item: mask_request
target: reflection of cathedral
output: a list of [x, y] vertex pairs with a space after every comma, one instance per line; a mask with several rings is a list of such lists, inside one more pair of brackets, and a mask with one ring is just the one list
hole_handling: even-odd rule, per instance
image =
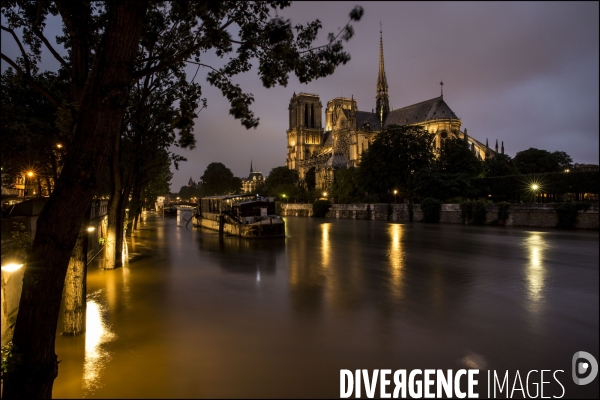
[[[310, 169], [315, 168], [317, 188], [327, 189], [333, 181], [333, 171], [338, 168], [345, 168], [358, 166], [362, 152], [368, 148], [383, 127], [390, 125], [415, 125], [423, 128], [433, 135], [433, 146], [438, 150], [446, 138], [458, 138], [468, 141], [473, 152], [481, 159], [492, 157], [498, 152], [498, 144], [496, 140], [495, 150], [489, 149], [487, 141], [485, 145], [466, 134], [468, 130], [461, 131], [461, 121], [443, 99], [443, 91], [439, 97], [390, 111], [388, 95], [388, 88], [384, 65], [382, 37], [380, 35], [379, 73], [377, 83], [376, 108], [371, 111], [359, 111], [355, 99], [339, 97], [327, 102], [324, 128], [322, 121], [322, 104], [318, 94], [294, 93], [289, 106], [289, 128], [287, 132], [288, 143], [286, 164], [289, 169], [297, 170], [302, 180]], [[502, 142], [502, 154], [505, 149]]]

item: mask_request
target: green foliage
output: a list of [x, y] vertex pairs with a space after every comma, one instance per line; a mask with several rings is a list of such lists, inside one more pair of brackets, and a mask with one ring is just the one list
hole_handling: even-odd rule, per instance
[[476, 201], [473, 206], [472, 223], [475, 225], [484, 225], [486, 221], [486, 216], [487, 212], [486, 207], [486, 203], [483, 201]]
[[223, 164], [218, 162], [214, 162], [209, 164], [201, 177], [203, 191], [205, 196], [222, 195], [234, 193], [239, 193], [241, 190], [241, 180], [235, 177], [229, 168], [228, 168]]
[[300, 186], [300, 181], [298, 172], [290, 169], [284, 166], [273, 168], [265, 181], [268, 195], [271, 196], [288, 201], [293, 200], [297, 201], [305, 195], [306, 190]]
[[99, 245], [101, 246], [105, 246], [104, 245], [106, 242], [106, 238], [107, 237], [103, 236], [101, 237], [100, 237], [98, 241], [99, 241]]
[[502, 202], [498, 203], [498, 221], [504, 221], [504, 222], [508, 219], [509, 215], [509, 213], [510, 203], [506, 202]]
[[440, 219], [441, 205], [443, 204], [439, 200], [432, 198], [427, 198], [422, 201], [421, 205], [421, 209], [423, 213], [423, 222], [432, 223], [438, 223]]
[[443, 173], [452, 175], [459, 174], [465, 175], [469, 178], [478, 176], [483, 173], [483, 164], [470, 149], [469, 145], [464, 140], [458, 139], [446, 139], [443, 143], [440, 149], [438, 158], [433, 163], [433, 167]]
[[379, 134], [362, 156], [358, 172], [360, 181], [364, 191], [372, 195], [379, 195], [386, 194], [393, 189], [409, 193], [414, 187], [414, 173], [429, 167], [434, 157], [431, 146], [431, 136], [423, 128], [415, 126], [406, 126], [390, 125]]
[[483, 170], [482, 164], [473, 153], [470, 149], [467, 143], [460, 139], [446, 139], [440, 149], [438, 158], [431, 163], [431, 168], [427, 168], [417, 172], [415, 176], [416, 187], [414, 191], [418, 196], [426, 198], [436, 198], [444, 201], [451, 198], [460, 197], [471, 197], [473, 194], [470, 183], [470, 178], [481, 175]]
[[308, 191], [314, 191], [316, 188], [316, 169], [315, 167], [311, 167], [305, 174], [305, 181], [306, 187]]
[[1, 367], [0, 372], [2, 376], [3, 379], [5, 377], [4, 376], [7, 372], [8, 368], [8, 364], [12, 355], [12, 341], [9, 341], [7, 344], [1, 347]]
[[533, 148], [528, 149], [517, 153], [514, 158], [514, 163], [521, 174], [526, 174], [560, 172], [564, 172], [564, 170], [570, 168], [573, 161], [571, 157], [567, 153], [557, 151], [550, 153], [549, 151]]
[[282, 208], [283, 202], [279, 201], [276, 201], [275, 203], [275, 207], [276, 215], [282, 215], [283, 211], [283, 206]]
[[511, 157], [505, 154], [498, 154], [494, 157], [486, 158], [483, 164], [484, 173], [485, 177], [494, 177], [514, 175], [518, 175], [519, 171]]
[[350, 203], [358, 201], [361, 192], [359, 188], [359, 176], [358, 169], [354, 168], [347, 168], [335, 170], [334, 181], [331, 191], [331, 195], [336, 198], [339, 203]]
[[[2, 184], [6, 187], [12, 187], [18, 177], [22, 177], [26, 171], [34, 171], [34, 178], [28, 178], [28, 182], [35, 181], [41, 178], [42, 186], [47, 186], [46, 177], [53, 180], [57, 179], [63, 164], [65, 152], [70, 142], [70, 138], [57, 127], [57, 108], [28, 85], [23, 85], [22, 79], [9, 67], [1, 74], [0, 89], [0, 130], [2, 134], [2, 145], [0, 151], [2, 162]], [[35, 76], [42, 86], [53, 88], [62, 98], [68, 91], [67, 83], [56, 74], [46, 72]], [[44, 192], [49, 193], [46, 187]], [[58, 148], [59, 143], [62, 147]]]
[[415, 176], [416, 186], [414, 190], [415, 194], [423, 198], [436, 198], [443, 201], [451, 198], [460, 197], [471, 197], [473, 194], [469, 177], [465, 174], [448, 174], [436, 169], [425, 169], [418, 172]]
[[31, 252], [33, 240], [25, 225], [21, 222], [13, 222], [10, 231], [11, 239], [9, 242], [2, 245], [2, 249], [3, 257], [8, 257], [17, 260], [21, 262], [25, 262], [27, 255]]
[[467, 223], [475, 225], [484, 225], [486, 221], [486, 216], [487, 212], [486, 207], [486, 202], [482, 201], [465, 201], [460, 204], [461, 212], [461, 217], [464, 225]]
[[559, 203], [554, 205], [555, 212], [557, 213], [558, 219], [557, 228], [566, 229], [572, 228], [576, 220], [579, 210], [587, 210], [591, 204], [586, 203], [572, 202], [566, 202], [564, 203]]
[[475, 197], [483, 197], [488, 198], [489, 194], [496, 200], [511, 200], [515, 201], [521, 197], [525, 197], [531, 192], [530, 187], [533, 182], [540, 184], [540, 188], [539, 193], [553, 193], [557, 194], [574, 193], [591, 193], [598, 194], [600, 191], [600, 175], [599, 171], [573, 171], [569, 172], [559, 172], [543, 174], [527, 175], [515, 175], [509, 176], [471, 179], [470, 183], [473, 188]]
[[313, 203], [313, 217], [316, 218], [324, 218], [329, 210], [331, 206], [331, 202], [327, 200], [318, 200]]

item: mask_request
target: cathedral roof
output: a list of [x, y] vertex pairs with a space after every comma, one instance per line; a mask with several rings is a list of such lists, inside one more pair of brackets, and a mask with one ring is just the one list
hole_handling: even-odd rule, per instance
[[371, 112], [360, 111], [356, 111], [355, 113], [357, 130], [366, 125], [364, 124], [368, 124], [372, 130], [380, 130], [380, 125], [378, 117], [375, 113]]
[[347, 158], [342, 154], [333, 154], [325, 164], [326, 167], [340, 168], [344, 168], [347, 166], [348, 162]]
[[395, 124], [398, 125], [405, 125], [425, 122], [425, 121], [438, 119], [450, 119], [448, 118], [459, 119], [456, 115], [445, 102], [442, 96], [392, 111], [390, 111], [385, 120], [384, 126]]

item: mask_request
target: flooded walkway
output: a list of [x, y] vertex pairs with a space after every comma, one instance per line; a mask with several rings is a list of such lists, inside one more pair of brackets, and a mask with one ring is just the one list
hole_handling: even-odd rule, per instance
[[97, 260], [90, 265], [88, 275], [87, 333], [79, 337], [57, 337], [56, 351], [61, 362], [53, 393], [57, 397], [339, 397], [339, 369], [477, 368], [499, 370], [564, 369], [562, 381], [569, 395], [598, 396], [598, 384], [576, 387], [570, 378], [571, 358], [576, 351], [585, 350], [598, 358], [599, 309], [598, 232], [585, 232], [421, 224], [397, 224], [375, 221], [287, 218], [287, 239], [257, 241], [228, 237], [221, 240], [211, 231], [176, 226], [176, 220], [149, 214], [128, 244], [129, 260], [122, 269], [102, 271]]

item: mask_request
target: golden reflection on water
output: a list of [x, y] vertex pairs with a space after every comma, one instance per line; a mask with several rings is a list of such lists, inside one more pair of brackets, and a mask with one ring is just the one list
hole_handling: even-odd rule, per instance
[[328, 267], [330, 262], [331, 245], [329, 235], [329, 230], [331, 226], [331, 223], [322, 223], [321, 226], [322, 234], [321, 247], [322, 263], [323, 267]]
[[537, 304], [543, 297], [543, 291], [545, 283], [546, 271], [544, 264], [544, 251], [547, 246], [547, 244], [542, 235], [538, 232], [530, 232], [530, 236], [525, 241], [529, 257], [529, 261], [526, 268], [526, 276], [529, 299]]
[[402, 245], [403, 225], [397, 224], [391, 224], [388, 228], [388, 233], [390, 237], [390, 244], [387, 252], [391, 268], [391, 277], [392, 289], [397, 296], [401, 296], [401, 290], [403, 270], [405, 262], [405, 252]]
[[110, 355], [106, 350], [102, 348], [102, 344], [106, 343], [114, 339], [116, 336], [109, 328], [103, 318], [103, 309], [97, 302], [91, 300], [87, 302], [86, 317], [85, 350], [85, 355], [83, 377], [83, 390], [92, 390], [100, 386], [100, 373], [110, 359]]

